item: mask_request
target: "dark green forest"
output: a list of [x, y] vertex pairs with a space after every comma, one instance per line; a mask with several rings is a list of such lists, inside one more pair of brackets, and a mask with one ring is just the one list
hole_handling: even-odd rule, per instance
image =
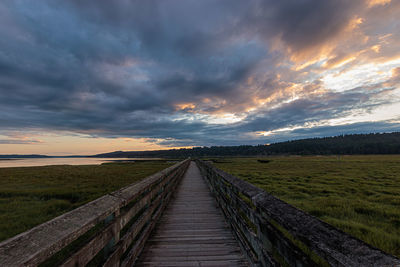
[[151, 151], [119, 151], [108, 153], [95, 155], [95, 157], [152, 157], [175, 158], [196, 157], [219, 156], [253, 156], [276, 155], [346, 155], [369, 154], [400, 154], [400, 132], [395, 132], [391, 133], [379, 133], [361, 134], [341, 135], [332, 137], [314, 138], [295, 140], [270, 144], [268, 145], [263, 144], [253, 146], [249, 145], [233, 146], [224, 146], [196, 147], [189, 149], [178, 149]]

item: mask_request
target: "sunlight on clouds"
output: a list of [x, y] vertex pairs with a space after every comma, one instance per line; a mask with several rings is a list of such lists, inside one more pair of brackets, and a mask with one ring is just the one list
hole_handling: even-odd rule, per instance
[[235, 114], [227, 113], [226, 114], [216, 115], [212, 115], [208, 116], [207, 121], [207, 123], [214, 124], [229, 124], [238, 122], [244, 119], [242, 117]]
[[379, 5], [385, 5], [390, 3], [392, 1], [390, 0], [368, 0], [368, 7], [371, 7]]
[[196, 105], [193, 103], [184, 103], [180, 104], [176, 104], [175, 107], [176, 110], [192, 110], [196, 108]]
[[[51, 4], [52, 0], [24, 1], [3, 1], [0, 5], [0, 32], [4, 40], [0, 44], [0, 60], [3, 72], [0, 89], [0, 153], [92, 154], [116, 150], [150, 150], [190, 144], [202, 145], [249, 144], [272, 135], [293, 136], [302, 130], [311, 133], [313, 127], [345, 125], [360, 122], [393, 120], [400, 117], [400, 43], [399, 20], [400, 0], [288, 1], [196, 1], [196, 9], [179, 1], [172, 1], [165, 5], [159, 1], [123, 1], [119, 4], [108, 1], [87, 0], [93, 4], [81, 5], [72, 1], [61, 8]], [[2, 133], [7, 127], [20, 131], [15, 133]]]
[[372, 50], [377, 53], [379, 53], [381, 49], [381, 45], [375, 45], [371, 47], [371, 51]]
[[276, 108], [282, 105], [287, 104], [296, 100], [300, 98], [299, 96], [306, 88], [301, 84], [294, 83], [280, 90], [277, 90], [269, 96], [264, 98], [259, 98], [261, 97], [256, 96], [252, 99], [253, 105], [248, 107], [245, 111], [250, 112], [254, 111], [261, 107], [266, 107], [268, 104], [268, 109]]
[[184, 120], [193, 122], [200, 121], [201, 121], [207, 124], [216, 124], [225, 125], [235, 123], [241, 121], [245, 118], [245, 114], [223, 113], [210, 114], [198, 113], [191, 112], [191, 113], [180, 114], [175, 116], [170, 117], [172, 121], [176, 122]]
[[321, 64], [327, 60], [328, 60], [330, 54], [334, 48], [334, 46], [330, 44], [328, 44], [308, 50], [295, 53], [291, 55], [290, 59], [294, 64], [291, 69], [295, 71], [299, 71], [304, 70], [304, 69], [313, 65], [317, 65]]
[[[356, 110], [347, 116], [333, 119], [330, 119], [312, 122], [307, 122], [303, 124], [280, 128], [272, 130], [266, 131], [258, 131], [253, 134], [261, 136], [270, 136], [277, 135], [285, 133], [289, 133], [295, 130], [300, 129], [309, 129], [318, 127], [331, 126], [342, 126], [356, 123], [385, 121], [398, 122], [400, 119], [400, 101], [398, 101], [388, 105], [380, 106], [367, 112], [360, 110]], [[399, 88], [392, 93], [392, 98], [400, 100], [400, 90]]]
[[256, 132], [257, 135], [266, 136], [271, 136], [277, 134], [279, 134], [285, 132], [290, 132], [294, 130], [306, 128], [311, 128], [319, 126], [326, 125], [326, 122], [308, 122], [302, 125], [298, 125], [289, 127], [285, 127], [268, 131], [262, 131]]
[[358, 122], [376, 121], [385, 120], [392, 120], [400, 118], [400, 88], [397, 89], [391, 93], [390, 97], [393, 102], [393, 103], [381, 106], [379, 106], [373, 110], [367, 113], [366, 112], [360, 113], [354, 116], [349, 117], [348, 120], [349, 123]]
[[363, 86], [366, 86], [384, 82], [390, 78], [392, 74], [392, 69], [396, 67], [400, 66], [400, 58], [398, 59], [392, 60], [381, 64], [371, 63], [356, 66], [349, 70], [344, 72], [336, 71], [328, 74], [321, 78], [326, 88], [334, 91], [341, 92]]
[[[292, 69], [296, 71], [300, 71], [312, 65], [321, 63], [326, 61], [327, 60], [327, 56], [326, 55], [322, 55], [322, 56], [316, 59], [313, 59], [300, 64], [301, 65], [295, 65]], [[293, 59], [291, 60], [295, 60], [297, 59]]]
[[284, 132], [289, 132], [298, 129], [303, 128], [305, 127], [299, 126], [295, 126], [293, 127], [289, 127], [281, 128], [269, 131], [262, 131], [256, 132], [257, 135], [266, 136], [270, 136]]
[[348, 32], [352, 32], [355, 29], [359, 27], [359, 25], [363, 23], [364, 21], [364, 19], [360, 17], [357, 17], [351, 20], [350, 21], [346, 29]]
[[[307, 49], [304, 49], [300, 51], [293, 51], [290, 47], [287, 49], [287, 53], [290, 54], [290, 59], [294, 64], [291, 70], [300, 71], [306, 68], [314, 65], [317, 66], [327, 64], [334, 56], [335, 49], [345, 40], [349, 39], [353, 37], [355, 33], [362, 34], [356, 38], [360, 38], [362, 39], [357, 41], [364, 43], [368, 41], [369, 37], [365, 35], [356, 30], [359, 29], [360, 25], [364, 23], [364, 19], [360, 17], [356, 16], [348, 22], [346, 26], [335, 36], [335, 38], [328, 39], [323, 43], [317, 46], [311, 46]], [[348, 57], [344, 60], [348, 60], [351, 58]]]
[[[323, 121], [319, 122], [320, 126], [336, 126], [357, 123], [368, 122], [391, 121], [400, 120], [400, 102], [396, 102], [398, 103], [394, 103], [387, 105], [378, 107], [368, 112], [364, 112], [356, 111], [352, 114], [345, 117]], [[400, 90], [398, 90], [394, 96], [395, 97], [400, 100]]]
[[322, 64], [322, 67], [329, 69], [338, 68], [343, 66], [353, 61], [358, 57], [352, 55], [347, 57], [336, 59], [338, 58], [334, 58], [327, 61]]

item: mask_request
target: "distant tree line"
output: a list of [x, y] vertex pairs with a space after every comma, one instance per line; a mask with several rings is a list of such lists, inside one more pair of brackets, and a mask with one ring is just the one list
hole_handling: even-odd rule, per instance
[[400, 132], [395, 132], [391, 133], [381, 133], [361, 134], [341, 135], [333, 137], [313, 138], [274, 143], [269, 145], [259, 145], [253, 146], [249, 145], [233, 146], [224, 146], [196, 147], [189, 149], [178, 149], [147, 151], [135, 151], [127, 152], [119, 151], [97, 155], [94, 157], [152, 157], [175, 158], [197, 157], [216, 156], [252, 156], [275, 155], [329, 155], [333, 154], [338, 155], [367, 154], [400, 154]]

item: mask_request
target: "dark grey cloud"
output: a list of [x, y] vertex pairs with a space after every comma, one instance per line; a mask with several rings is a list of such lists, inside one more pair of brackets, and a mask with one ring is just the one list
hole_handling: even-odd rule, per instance
[[[353, 17], [354, 11], [362, 5], [360, 1], [331, 1], [305, 0], [263, 1], [259, 0], [241, 1], [230, 0], [180, 1], [121, 1], [92, 0], [84, 1], [18, 1], [4, 0], [0, 5], [0, 129], [40, 129], [75, 132], [107, 137], [148, 137], [169, 145], [190, 145], [231, 144], [261, 142], [263, 137], [250, 137], [250, 132], [271, 130], [348, 115], [354, 110], [366, 110], [381, 103], [375, 99], [381, 92], [355, 89], [345, 93], [325, 93], [315, 96], [303, 95], [297, 100], [283, 105], [286, 95], [275, 100], [276, 108], [267, 105], [252, 112], [245, 111], [257, 98], [269, 98], [291, 83], [277, 79], [278, 74], [291, 75], [297, 80], [299, 73], [276, 66], [288, 56], [281, 51], [270, 51], [272, 39], [278, 38], [293, 51], [300, 51], [320, 45], [339, 34]], [[232, 124], [212, 124], [206, 121], [204, 115], [225, 111], [242, 114], [245, 120]], [[177, 110], [176, 104], [196, 103], [194, 111]]]
[[387, 99], [379, 99], [379, 95], [386, 94], [394, 89], [378, 89], [370, 91], [368, 94], [358, 88], [341, 93], [329, 92], [314, 96], [310, 96], [296, 100], [273, 109], [269, 109], [264, 111], [258, 110], [257, 113], [250, 115], [244, 123], [240, 127], [253, 131], [268, 131], [281, 128], [288, 127], [310, 123], [314, 123], [328, 119], [332, 119], [349, 116], [353, 113], [358, 112], [366, 113], [375, 107], [392, 102]]
[[345, 28], [351, 19], [354, 18], [355, 11], [361, 8], [364, 1], [357, 0], [353, 1], [342, 0], [332, 1], [304, 0], [298, 1], [294, 0], [272, 1], [264, 1], [260, 0], [254, 12], [251, 16], [257, 20], [256, 24], [262, 32], [264, 34], [269, 37], [272, 35], [279, 35], [285, 43], [295, 51], [299, 51], [313, 47], [332, 39]]

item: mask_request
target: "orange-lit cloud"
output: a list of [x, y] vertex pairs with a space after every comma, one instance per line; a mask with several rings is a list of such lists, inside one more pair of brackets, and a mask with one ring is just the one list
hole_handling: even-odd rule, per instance
[[367, 3], [368, 1], [368, 6], [371, 7], [379, 5], [385, 5], [390, 3], [392, 1], [390, 0], [368, 0]]
[[196, 108], [196, 105], [193, 103], [184, 103], [180, 104], [176, 104], [175, 106], [176, 110], [192, 110]]
[[196, 145], [252, 144], [265, 143], [263, 138], [280, 135], [293, 139], [301, 132], [335, 134], [337, 130], [321, 130], [336, 125], [344, 129], [353, 122], [355, 131], [361, 127], [382, 130], [392, 129], [395, 118], [400, 116], [396, 102], [400, 102], [399, 75], [400, 62], [399, 1], [375, 0], [243, 1], [239, 0], [221, 1], [204, 0], [193, 3], [189, 1], [119, 1], [115, 2], [88, 0], [83, 5], [75, 1], [64, 1], [56, 9], [51, 0], [35, 1], [22, 0], [0, 2], [0, 33], [4, 41], [0, 43], [0, 139], [1, 151], [24, 153], [84, 154], [116, 150], [143, 150]]

